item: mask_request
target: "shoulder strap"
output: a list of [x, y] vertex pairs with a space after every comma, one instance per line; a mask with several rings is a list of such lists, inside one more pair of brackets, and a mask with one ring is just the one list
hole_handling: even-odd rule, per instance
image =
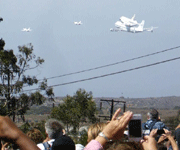
[[43, 142], [45, 143], [42, 143], [45, 148], [45, 150], [50, 150], [51, 147], [49, 143], [47, 142]]

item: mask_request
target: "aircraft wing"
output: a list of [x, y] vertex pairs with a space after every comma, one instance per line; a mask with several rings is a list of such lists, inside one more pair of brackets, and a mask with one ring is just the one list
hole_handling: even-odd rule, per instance
[[153, 30], [159, 28], [157, 27], [152, 27], [148, 28], [143, 28], [143, 30], [151, 32], [153, 32]]

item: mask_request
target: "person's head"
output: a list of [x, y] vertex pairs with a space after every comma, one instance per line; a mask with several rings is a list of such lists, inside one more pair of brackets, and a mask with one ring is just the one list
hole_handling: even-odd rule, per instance
[[154, 119], [158, 120], [159, 118], [159, 114], [157, 110], [155, 109], [151, 109], [151, 111], [147, 113], [148, 120], [149, 119]]
[[114, 142], [111, 146], [108, 146], [110, 147], [105, 150], [143, 150], [142, 145], [138, 142], [126, 142], [116, 141], [118, 142]]
[[55, 119], [50, 119], [46, 121], [45, 126], [45, 130], [48, 135], [49, 138], [51, 139], [55, 139], [61, 135], [63, 135], [63, 131], [64, 127], [63, 127], [62, 123]]
[[66, 135], [61, 135], [63, 136], [59, 136], [58, 139], [57, 137], [53, 143], [52, 148], [52, 150], [59, 150], [62, 149], [73, 150], [77, 149], [75, 147], [75, 143], [74, 142], [70, 137]]
[[40, 130], [34, 128], [32, 129], [25, 134], [33, 141], [37, 144], [40, 143], [42, 143], [44, 139], [44, 137]]
[[104, 128], [107, 124], [108, 123], [104, 123], [101, 122], [93, 124], [90, 126], [89, 125], [88, 132], [88, 137], [87, 142], [90, 142], [91, 140], [96, 138], [100, 132], [102, 132]]

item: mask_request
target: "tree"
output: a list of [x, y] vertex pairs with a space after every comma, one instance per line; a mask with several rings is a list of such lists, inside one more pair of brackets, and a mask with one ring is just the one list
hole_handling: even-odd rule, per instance
[[92, 92], [89, 92], [89, 93], [82, 89], [80, 89], [76, 91], [76, 93], [72, 97], [68, 95], [63, 99], [63, 103], [59, 104], [58, 106], [53, 108], [51, 112], [51, 117], [62, 121], [67, 127], [68, 130], [69, 126], [73, 126], [74, 131], [78, 131], [76, 130], [79, 129], [80, 122], [85, 122], [90, 121], [91, 123], [95, 123], [97, 120], [96, 116], [95, 116], [97, 113], [96, 105], [94, 101], [93, 100]]
[[[25, 122], [24, 115], [26, 112], [33, 104], [37, 104], [37, 105], [41, 104], [46, 100], [44, 96], [46, 94], [47, 96], [52, 99], [54, 95], [52, 88], [47, 86], [47, 80], [45, 79], [41, 82], [39, 84], [39, 89], [33, 93], [28, 94], [27, 95], [25, 91], [23, 92], [24, 87], [31, 86], [35, 85], [33, 84], [38, 84], [38, 80], [35, 76], [31, 76], [27, 74], [27, 71], [29, 71], [38, 67], [44, 63], [44, 59], [39, 58], [41, 57], [36, 57], [36, 56], [33, 52], [33, 46], [31, 43], [26, 45], [20, 46], [18, 46], [19, 52], [16, 56], [13, 51], [14, 50], [4, 50], [5, 43], [3, 39], [0, 39], [0, 75], [2, 83], [0, 83], [0, 94], [3, 98], [4, 96], [5, 101], [1, 101], [1, 106], [3, 106], [4, 110], [7, 110], [5, 114], [6, 115], [13, 116], [13, 121], [15, 120], [15, 116], [20, 114], [22, 118]], [[41, 94], [44, 89], [45, 93], [45, 94]]]

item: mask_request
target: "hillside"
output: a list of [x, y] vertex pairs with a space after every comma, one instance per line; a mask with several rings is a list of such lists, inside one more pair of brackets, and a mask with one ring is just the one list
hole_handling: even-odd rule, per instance
[[[126, 98], [122, 97], [118, 98], [110, 97], [102, 97], [94, 98], [94, 100], [96, 103], [98, 110], [99, 110], [100, 105], [100, 101], [101, 99], [105, 100], [109, 100], [124, 101], [126, 102], [126, 110], [130, 110], [134, 112], [134, 113], [138, 113], [142, 114], [144, 122], [146, 119], [146, 115], [149, 109], [150, 108], [154, 108], [158, 109], [159, 112], [162, 119], [164, 119], [168, 117], [176, 116], [178, 111], [179, 108], [180, 110], [180, 97], [175, 96], [171, 96], [169, 97], [156, 97], [144, 98]], [[54, 102], [52, 102], [46, 101], [43, 105], [39, 106], [33, 106], [29, 111], [28, 109], [27, 116], [28, 120], [40, 120], [44, 119], [43, 116], [47, 119], [47, 115], [50, 114], [52, 108], [54, 103], [55, 106], [59, 106], [57, 105], [63, 102], [63, 100], [62, 102], [63, 97], [56, 97]], [[100, 114], [98, 115], [105, 115], [109, 116], [110, 112], [110, 105], [106, 102], [102, 102], [102, 105], [103, 109], [99, 112]], [[117, 107], [123, 107], [123, 105], [121, 104], [114, 103], [114, 107], [115, 107], [114, 111], [115, 111]], [[41, 117], [38, 116], [41, 115]]]
[[[158, 97], [140, 98], [126, 98], [122, 97], [118, 98], [110, 97], [102, 97], [94, 98], [94, 100], [98, 108], [100, 105], [100, 101], [101, 99], [106, 100], [113, 100], [111, 99], [118, 101], [125, 101], [126, 103], [126, 107], [137, 108], [150, 108], [165, 109], [172, 109], [180, 107], [180, 96], [170, 96], [168, 97]], [[42, 106], [52, 107], [53, 103], [54, 103], [55, 107], [56, 106], [62, 102], [63, 97], [56, 97], [54, 102], [52, 102], [46, 101]], [[101, 106], [105, 107], [109, 105], [107, 102], [103, 102], [103, 105]], [[120, 106], [120, 104], [115, 105], [118, 106]]]
[[[117, 98], [95, 98], [95, 102], [97, 103], [97, 106], [99, 106], [100, 99], [107, 100], [113, 100], [111, 99], [118, 101], [124, 101], [126, 102], [126, 106], [128, 107], [135, 108], [149, 108], [166, 109], [172, 109], [180, 107], [180, 97], [175, 96], [171, 96], [169, 97], [158, 97], [142, 98], [123, 98], [125, 97]], [[108, 105], [106, 102], [103, 102], [103, 106]]]

